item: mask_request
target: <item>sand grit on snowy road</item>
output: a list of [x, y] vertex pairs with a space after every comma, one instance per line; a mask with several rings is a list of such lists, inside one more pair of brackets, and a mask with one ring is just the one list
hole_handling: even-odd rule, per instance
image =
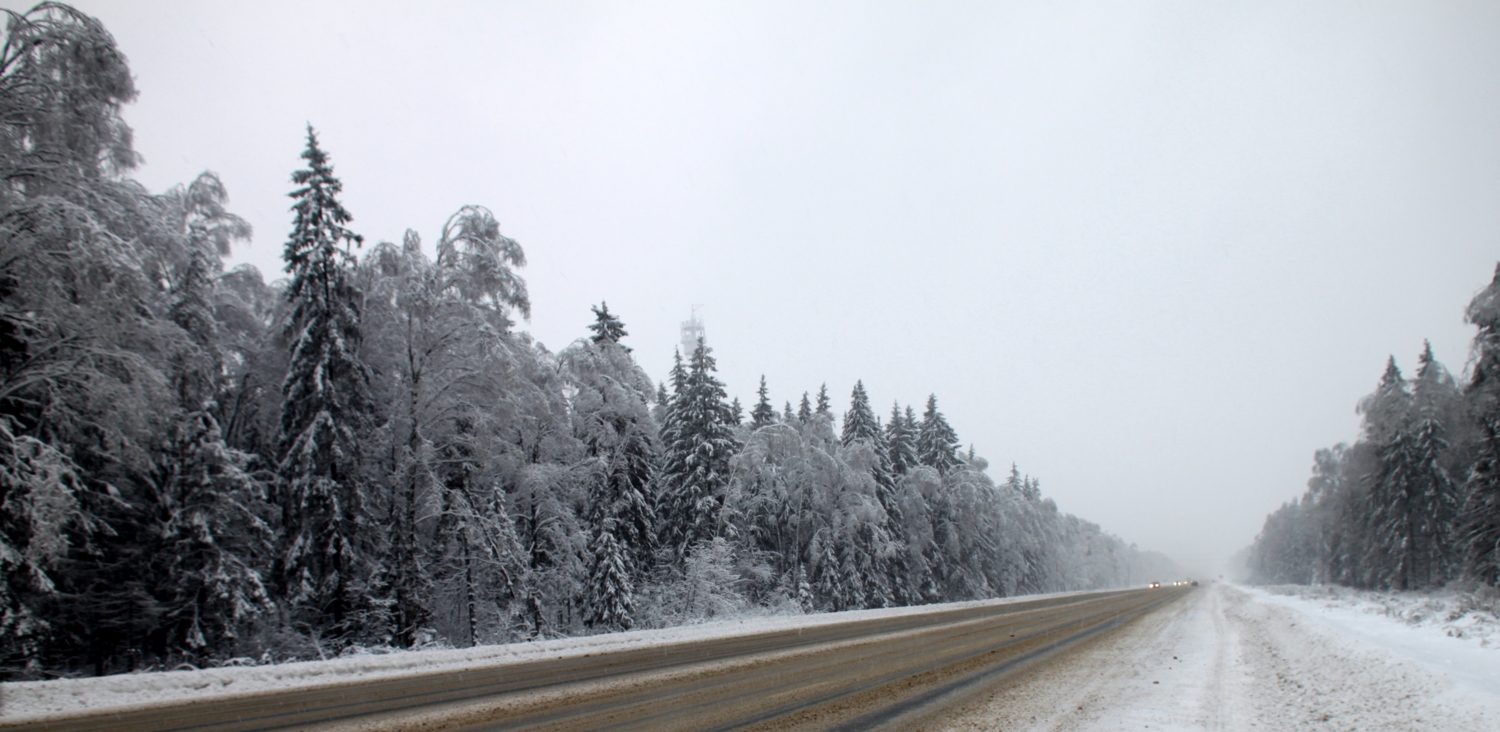
[[459, 663], [423, 670], [399, 662], [408, 673], [344, 675], [337, 662], [318, 663], [284, 683], [246, 692], [218, 694], [223, 681], [241, 674], [192, 672], [118, 681], [136, 689], [192, 690], [197, 693], [161, 695], [155, 703], [70, 705], [65, 702], [93, 696], [99, 684], [44, 682], [4, 689], [11, 709], [35, 711], [0, 718], [0, 730], [189, 731], [322, 729], [366, 732], [392, 730], [674, 730], [747, 729], [803, 730], [901, 728], [964, 695], [1069, 645], [1116, 628], [1181, 596], [1184, 591], [1135, 589], [841, 614], [832, 618], [806, 617], [752, 624], [760, 630], [744, 635], [726, 626], [697, 639], [648, 633], [607, 653], [588, 653], [590, 646], [571, 646], [511, 662]]
[[1491, 732], [1500, 728], [1500, 697], [1462, 685], [1421, 664], [1343, 636], [1297, 610], [1268, 601], [1258, 593], [1227, 585], [1215, 585], [1140, 619], [1116, 633], [1089, 641], [983, 696], [926, 723], [922, 728], [933, 732], [1037, 730], [1089, 732], [1107, 730], [1427, 730]]

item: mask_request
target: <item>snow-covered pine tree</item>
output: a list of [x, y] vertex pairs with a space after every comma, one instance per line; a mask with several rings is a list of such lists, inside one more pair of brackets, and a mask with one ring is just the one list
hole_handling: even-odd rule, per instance
[[[805, 424], [811, 421], [813, 414], [812, 408], [808, 392], [804, 392], [802, 396], [796, 418], [799, 424]], [[790, 404], [786, 412], [790, 415]]]
[[1413, 569], [1417, 584], [1422, 587], [1438, 587], [1454, 577], [1458, 568], [1454, 550], [1454, 525], [1459, 507], [1458, 484], [1452, 477], [1447, 466], [1449, 416], [1456, 415], [1459, 396], [1454, 380], [1445, 367], [1434, 358], [1429, 341], [1420, 357], [1417, 377], [1413, 382], [1414, 422], [1411, 431], [1414, 460], [1414, 530]]
[[285, 291], [292, 310], [284, 331], [290, 346], [290, 366], [284, 381], [279, 441], [278, 494], [282, 510], [281, 547], [274, 575], [292, 625], [340, 641], [379, 635], [386, 629], [369, 625], [369, 612], [375, 608], [371, 581], [378, 563], [376, 524], [367, 513], [370, 485], [361, 472], [359, 437], [376, 412], [369, 395], [370, 370], [358, 355], [361, 336], [359, 294], [349, 280], [353, 257], [348, 247], [363, 241], [345, 226], [353, 219], [336, 198], [342, 188], [310, 125], [303, 157], [309, 166], [293, 174], [295, 222], [283, 255], [290, 280]]
[[612, 532], [627, 553], [633, 575], [639, 577], [649, 573], [654, 560], [657, 521], [654, 498], [651, 494], [652, 480], [660, 458], [660, 448], [652, 435], [654, 425], [637, 423], [627, 428], [620, 443], [608, 462], [605, 482], [611, 502], [608, 515], [613, 518], [614, 526]]
[[1375, 588], [1404, 590], [1412, 588], [1412, 556], [1415, 530], [1414, 503], [1416, 461], [1411, 432], [1411, 393], [1392, 356], [1377, 390], [1362, 403], [1361, 408], [1366, 417], [1366, 436], [1374, 447], [1377, 463], [1374, 471], [1368, 478], [1371, 515], [1367, 519], [1372, 548], [1365, 574], [1366, 582]]
[[228, 657], [236, 651], [234, 643], [251, 623], [270, 614], [272, 607], [261, 570], [271, 559], [274, 542], [273, 532], [262, 516], [266, 509], [264, 487], [244, 469], [250, 457], [225, 446], [217, 423], [207, 410], [197, 410], [180, 424], [173, 438], [171, 459], [157, 506], [159, 538], [152, 549], [153, 576], [159, 584], [152, 591], [161, 613], [157, 628], [169, 653], [197, 661]]
[[744, 410], [737, 396], [731, 400], [729, 411], [730, 417], [730, 425], [737, 427], [742, 426], [744, 421]]
[[1024, 481], [1020, 473], [1017, 465], [1013, 461], [1011, 470], [1004, 485], [1008, 489], [1013, 492], [1019, 494], [1024, 490]]
[[850, 410], [845, 413], [842, 428], [841, 439], [842, 445], [849, 446], [859, 439], [874, 445], [881, 441], [881, 429], [871, 407], [869, 399], [861, 380], [857, 380], [852, 392]]
[[1334, 582], [1334, 562], [1335, 548], [1339, 543], [1335, 518], [1340, 514], [1340, 505], [1347, 497], [1353, 483], [1348, 470], [1348, 445], [1341, 443], [1330, 448], [1320, 449], [1315, 453], [1313, 475], [1308, 481], [1308, 488], [1303, 503], [1305, 507], [1310, 506], [1313, 513], [1313, 529], [1306, 554], [1310, 562], [1309, 582], [1315, 584]]
[[918, 456], [921, 463], [937, 470], [941, 474], [946, 474], [960, 464], [957, 452], [959, 443], [956, 434], [938, 409], [935, 395], [930, 395], [927, 404], [916, 440]]
[[152, 595], [161, 610], [156, 632], [168, 654], [199, 662], [233, 655], [235, 639], [254, 621], [269, 614], [272, 608], [262, 572], [273, 555], [273, 536], [267, 521], [266, 488], [245, 469], [252, 456], [229, 449], [211, 409], [224, 361], [219, 350], [210, 276], [220, 268], [216, 256], [228, 253], [230, 240], [249, 237], [249, 225], [222, 208], [228, 197], [216, 176], [205, 172], [188, 189], [175, 189], [167, 197], [180, 205], [188, 254], [169, 313], [192, 341], [175, 356], [173, 373], [182, 415], [172, 431], [152, 507], [157, 537], [151, 552]]
[[[655, 475], [655, 484], [652, 494], [655, 501], [655, 510], [658, 520], [665, 520], [664, 512], [668, 509], [664, 502], [668, 487], [666, 480], [665, 464], [672, 446], [680, 441], [682, 430], [682, 413], [676, 407], [684, 398], [687, 380], [687, 368], [683, 361], [680, 351], [674, 350], [674, 361], [668, 376], [672, 384], [672, 392], [663, 399], [664, 389], [659, 394], [659, 406], [660, 411], [658, 437], [661, 448], [661, 468]], [[666, 536], [658, 526], [658, 540]]]
[[[877, 501], [885, 516], [876, 527], [860, 527], [858, 540], [868, 545], [872, 540], [872, 532], [878, 531], [885, 543], [897, 535], [904, 520], [895, 493], [897, 476], [892, 466], [890, 455], [891, 450], [884, 431], [875, 415], [861, 380], [857, 382], [852, 392], [850, 410], [845, 413], [842, 432], [842, 445], [847, 448], [863, 443], [873, 452], [875, 459], [869, 476], [874, 481]], [[880, 573], [890, 572], [891, 576], [867, 588], [866, 599], [875, 607], [891, 604], [906, 605], [912, 600], [904, 591], [908, 570], [904, 552], [892, 552], [891, 560], [887, 562], [882, 551], [870, 562], [878, 564]], [[867, 581], [875, 577], [866, 572]]]
[[764, 375], [762, 374], [757, 392], [758, 400], [751, 413], [751, 429], [759, 429], [775, 422], [777, 417], [775, 409], [769, 404], [767, 383]]
[[[597, 344], [601, 344], [605, 342], [619, 344], [620, 339], [628, 334], [622, 321], [608, 311], [607, 303], [602, 301], [599, 307], [590, 306], [596, 317], [595, 322], [589, 325], [588, 329], [594, 332], [590, 339]], [[627, 352], [631, 351], [630, 347], [620, 344], [621, 348]]]
[[1371, 558], [1374, 554], [1374, 533], [1370, 528], [1370, 520], [1373, 513], [1369, 476], [1375, 472], [1377, 463], [1374, 444], [1365, 438], [1354, 443], [1344, 454], [1338, 470], [1341, 475], [1341, 488], [1327, 500], [1328, 550], [1328, 577], [1334, 583], [1356, 587], [1370, 587]]
[[831, 406], [831, 400], [828, 394], [826, 382], [820, 386], [816, 402], [815, 415], [832, 419]]
[[652, 407], [652, 415], [658, 425], [660, 426], [665, 424], [666, 414], [670, 406], [671, 396], [667, 390], [665, 383], [659, 382], [658, 387]]
[[[574, 391], [571, 406], [574, 433], [597, 463], [585, 509], [585, 520], [596, 534], [605, 524], [626, 555], [626, 569], [631, 577], [641, 577], [651, 566], [656, 526], [652, 497], [652, 478], [660, 452], [656, 437], [658, 429], [647, 404], [651, 393], [649, 379], [618, 340], [579, 340], [559, 354], [560, 369]], [[614, 316], [596, 309], [601, 328], [624, 335], [623, 324]]]
[[783, 421], [788, 424], [796, 424], [796, 416], [793, 411], [789, 399], [785, 404], [782, 414]]
[[729, 461], [739, 448], [734, 436], [729, 406], [725, 401], [724, 385], [714, 375], [717, 366], [709, 348], [700, 341], [694, 352], [679, 395], [675, 398], [663, 442], [662, 485], [658, 515], [661, 526], [662, 546], [670, 550], [679, 562], [698, 542], [724, 536], [728, 526], [723, 515], [726, 487], [730, 476]]
[[813, 576], [812, 589], [817, 608], [826, 611], [836, 612], [864, 608], [863, 585], [861, 577], [847, 573], [841, 560], [843, 539], [841, 528], [834, 523], [839, 517], [836, 513], [816, 534], [812, 543], [812, 554]]
[[1040, 493], [1039, 480], [1028, 476], [1024, 479], [1022, 492], [1024, 497], [1028, 500], [1034, 502], [1040, 500]]
[[584, 599], [584, 624], [591, 628], [603, 631], [629, 630], [633, 624], [634, 600], [634, 583], [626, 550], [614, 536], [614, 520], [608, 520], [595, 528], [595, 535], [590, 547], [591, 557], [587, 593]]
[[1478, 328], [1471, 350], [1474, 355], [1471, 380], [1465, 389], [1471, 411], [1477, 423], [1478, 452], [1475, 463], [1466, 483], [1467, 496], [1461, 520], [1461, 540], [1467, 555], [1466, 570], [1473, 578], [1489, 586], [1500, 585], [1500, 264], [1497, 265], [1493, 281], [1470, 302], [1465, 319]]
[[888, 453], [892, 471], [897, 475], [904, 475], [921, 462], [917, 452], [916, 435], [910, 428], [909, 421], [902, 414], [899, 402], [894, 402], [890, 420], [885, 427], [885, 435]]

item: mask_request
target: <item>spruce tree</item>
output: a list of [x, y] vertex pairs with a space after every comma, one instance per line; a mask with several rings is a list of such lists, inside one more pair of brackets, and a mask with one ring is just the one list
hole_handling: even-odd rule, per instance
[[628, 334], [622, 321], [608, 311], [607, 303], [601, 301], [600, 307], [590, 307], [596, 317], [596, 321], [587, 327], [593, 332], [591, 339], [595, 344], [610, 343], [619, 344], [622, 349], [627, 352], [632, 351], [629, 347], [619, 343], [620, 339]]
[[[659, 520], [666, 520], [668, 483], [666, 479], [666, 465], [673, 446], [681, 441], [683, 412], [678, 408], [685, 396], [687, 373], [680, 351], [674, 350], [674, 363], [669, 375], [672, 386], [671, 394], [663, 397], [665, 390], [664, 386], [658, 394], [660, 415], [658, 419], [659, 428], [658, 435], [661, 448], [661, 470], [655, 475], [655, 487], [652, 492], [655, 499], [655, 513]], [[662, 541], [667, 535], [662, 526], [658, 526], [658, 539]]]
[[671, 394], [667, 391], [665, 383], [659, 382], [658, 389], [655, 396], [655, 400], [651, 410], [652, 415], [659, 427], [664, 426], [667, 412], [670, 406]]
[[590, 548], [589, 580], [584, 601], [584, 623], [595, 630], [614, 631], [629, 630], [633, 624], [634, 600], [634, 586], [631, 572], [628, 567], [628, 553], [615, 537], [613, 520], [597, 527]]
[[[214, 391], [224, 363], [218, 351], [216, 324], [210, 301], [215, 252], [190, 233], [191, 250], [169, 315], [189, 336], [193, 344], [175, 357], [174, 381], [182, 414], [172, 432], [160, 482], [162, 488], [154, 497], [157, 541], [151, 551], [152, 595], [162, 612], [156, 628], [169, 653], [200, 661], [232, 655], [236, 638], [254, 620], [269, 613], [272, 607], [261, 570], [272, 554], [272, 533], [263, 516], [266, 510], [264, 486], [245, 469], [252, 456], [228, 448], [212, 412]], [[207, 177], [205, 173], [193, 186], [197, 190]]]
[[851, 396], [851, 405], [844, 417], [841, 442], [846, 448], [865, 443], [874, 452], [875, 460], [870, 473], [876, 487], [876, 499], [884, 515], [878, 526], [861, 525], [856, 528], [852, 549], [863, 567], [860, 574], [867, 583], [863, 596], [870, 607], [882, 607], [893, 603], [904, 604], [909, 601], [902, 589], [906, 583], [904, 579], [909, 570], [901, 552], [892, 552], [888, 559], [884, 551], [873, 548], [874, 543], [889, 544], [889, 537], [898, 536], [905, 519], [896, 498], [896, 478], [890, 459], [890, 448], [882, 428], [875, 416], [862, 381], [857, 381]]
[[342, 187], [310, 125], [303, 157], [309, 167], [293, 174], [295, 223], [283, 255], [290, 280], [285, 291], [292, 311], [284, 331], [291, 348], [288, 369], [284, 382], [277, 472], [282, 513], [281, 548], [274, 575], [293, 624], [338, 639], [379, 630], [362, 626], [364, 612], [371, 609], [376, 540], [373, 518], [366, 513], [370, 487], [360, 470], [360, 435], [375, 411], [369, 393], [370, 371], [357, 354], [361, 338], [359, 295], [349, 279], [353, 257], [348, 247], [363, 240], [344, 226], [353, 219], [336, 198]]
[[[571, 345], [559, 355], [560, 370], [576, 391], [571, 401], [575, 434], [600, 467], [591, 478], [584, 517], [596, 534], [607, 526], [613, 542], [623, 554], [623, 565], [632, 582], [650, 569], [655, 544], [656, 520], [651, 499], [653, 474], [659, 458], [658, 429], [646, 402], [652, 395], [649, 380], [622, 344], [615, 340], [594, 338]], [[626, 334], [621, 320], [596, 307], [601, 333]]]
[[1410, 430], [1411, 393], [1392, 356], [1377, 390], [1363, 404], [1367, 419], [1367, 433], [1374, 445], [1377, 463], [1375, 473], [1369, 477], [1371, 514], [1368, 518], [1368, 534], [1373, 550], [1368, 557], [1364, 581], [1376, 588], [1405, 590], [1413, 588], [1413, 555], [1416, 550], [1416, 531], [1415, 503], [1417, 459]]
[[[805, 425], [811, 421], [813, 414], [808, 392], [804, 392], [802, 396], [798, 411], [796, 417], [798, 422]], [[790, 415], [790, 404], [786, 412]]]
[[1457, 568], [1453, 548], [1456, 516], [1459, 508], [1458, 486], [1446, 466], [1446, 454], [1449, 448], [1447, 416], [1456, 412], [1457, 392], [1451, 375], [1433, 356], [1430, 343], [1425, 343], [1419, 362], [1418, 376], [1413, 383], [1414, 423], [1411, 430], [1414, 464], [1414, 570], [1419, 585], [1425, 587], [1441, 586], [1453, 577]]
[[841, 439], [842, 445], [849, 446], [859, 439], [874, 445], [880, 443], [881, 429], [871, 407], [869, 399], [861, 381], [857, 381], [852, 393], [850, 410], [844, 415]]
[[680, 562], [698, 542], [723, 536], [729, 529], [722, 514], [730, 472], [730, 458], [740, 449], [735, 439], [729, 405], [725, 401], [724, 385], [715, 377], [716, 365], [709, 348], [700, 341], [694, 352], [678, 396], [674, 398], [668, 427], [663, 436], [664, 446], [661, 505], [658, 515], [662, 529], [662, 545], [671, 550]]
[[955, 468], [960, 462], [957, 453], [959, 442], [954, 431], [943, 416], [938, 410], [935, 395], [930, 395], [917, 438], [917, 451], [921, 463], [937, 470], [941, 474], [946, 474]]
[[885, 427], [889, 458], [893, 473], [902, 476], [921, 463], [917, 452], [915, 432], [910, 428], [909, 419], [903, 416], [899, 402], [895, 402], [893, 406], [890, 420]]
[[210, 413], [201, 409], [182, 422], [173, 435], [170, 467], [157, 506], [160, 513], [157, 542], [151, 554], [158, 586], [152, 591], [162, 615], [157, 625], [169, 652], [200, 661], [233, 655], [235, 642], [250, 623], [269, 614], [272, 607], [260, 568], [272, 556], [273, 533], [261, 515], [264, 505], [264, 488], [244, 469], [251, 456], [231, 450], [224, 443], [218, 425]]
[[831, 409], [831, 401], [827, 389], [826, 383], [821, 385], [817, 396], [815, 414], [821, 416], [832, 418]]
[[762, 374], [757, 392], [758, 400], [751, 414], [751, 429], [758, 429], [773, 424], [776, 420], [776, 412], [769, 402], [767, 386], [765, 376]]
[[1462, 514], [1461, 539], [1467, 555], [1467, 571], [1475, 579], [1489, 586], [1500, 585], [1500, 264], [1497, 264], [1495, 276], [1491, 283], [1472, 300], [1466, 312], [1466, 320], [1478, 328], [1473, 344], [1474, 363], [1466, 394], [1477, 425], [1478, 437], [1478, 456], [1466, 483], [1467, 498]]

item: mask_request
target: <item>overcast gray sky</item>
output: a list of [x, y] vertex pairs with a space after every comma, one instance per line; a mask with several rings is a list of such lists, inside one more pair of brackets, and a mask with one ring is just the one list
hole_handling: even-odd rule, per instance
[[276, 278], [305, 122], [315, 125], [345, 185], [344, 202], [368, 241], [396, 240], [410, 227], [431, 241], [448, 215], [464, 204], [487, 205], [526, 250], [534, 318], [521, 326], [555, 351], [586, 332], [590, 304], [605, 300], [626, 322], [639, 361], [656, 380], [666, 377], [680, 322], [699, 303], [724, 382], [748, 407], [762, 373], [777, 405], [827, 383], [841, 412], [855, 379], [863, 379], [882, 417], [894, 399], [919, 406], [929, 393], [999, 478], [1013, 460], [1065, 509], [1205, 573], [1256, 535], [1267, 512], [1302, 492], [1314, 449], [1357, 437], [1356, 400], [1374, 388], [1389, 353], [1410, 370], [1426, 337], [1451, 370], [1463, 370], [1472, 333], [1461, 312], [1500, 260], [1500, 10], [1496, 2], [831, 3], [528, 3], [122, 2], [78, 0], [74, 6], [103, 20], [132, 64], [141, 98], [126, 111], [146, 163], [135, 176], [155, 192], [214, 169], [257, 235], [235, 255]]

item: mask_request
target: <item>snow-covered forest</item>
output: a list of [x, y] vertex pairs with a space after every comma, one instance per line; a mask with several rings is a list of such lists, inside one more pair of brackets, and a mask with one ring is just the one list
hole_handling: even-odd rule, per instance
[[1392, 355], [1375, 390], [1358, 403], [1363, 433], [1358, 441], [1317, 451], [1306, 494], [1270, 514], [1247, 556], [1251, 578], [1265, 583], [1332, 584], [1376, 590], [1425, 590], [1463, 578], [1491, 588], [1500, 582], [1500, 268], [1498, 264], [1494, 280], [1471, 301], [1464, 316], [1476, 329], [1469, 371], [1462, 384], [1434, 357], [1429, 343], [1419, 355], [1414, 379], [1404, 376]]
[[[653, 380], [632, 358], [626, 322], [603, 303], [579, 315], [579, 339], [554, 353], [515, 326], [530, 315], [523, 249], [483, 206], [462, 206], [427, 237], [411, 229], [401, 242], [365, 242], [340, 200], [341, 185], [323, 140], [307, 128], [301, 167], [290, 174], [292, 211], [283, 278], [271, 282], [248, 265], [225, 271], [224, 257], [251, 234], [213, 172], [157, 195], [128, 177], [138, 160], [119, 110], [137, 94], [125, 56], [99, 21], [52, 2], [10, 16], [0, 66], [0, 566], [0, 678], [19, 678], [326, 657], [363, 648], [477, 644], [686, 623], [723, 615], [834, 611], [1117, 586], [1171, 577], [1165, 557], [1140, 551], [1041, 497], [1038, 482], [1011, 467], [998, 483], [948, 424], [936, 399], [884, 409], [856, 382], [841, 413], [824, 386], [777, 410], [763, 379], [748, 415], [729, 397], [706, 345], [680, 355], [672, 373]], [[1487, 351], [1465, 402], [1438, 365], [1426, 363], [1413, 392], [1395, 371], [1369, 405], [1369, 440], [1328, 454], [1327, 489], [1274, 519], [1262, 544], [1280, 546], [1276, 526], [1364, 507], [1358, 476], [1400, 454], [1399, 470], [1450, 475], [1476, 461], [1473, 515], [1488, 511], [1490, 552], [1473, 560], [1493, 575], [1497, 418], [1479, 440], [1457, 417], [1468, 404], [1496, 412], [1500, 352]], [[1456, 568], [1452, 531], [1390, 512], [1357, 514], [1412, 536], [1411, 557], [1376, 571], [1331, 559], [1305, 571], [1367, 582], [1433, 583]], [[1486, 298], [1472, 310], [1486, 348], [1498, 315]], [[1456, 516], [1451, 480], [1431, 498]]]

